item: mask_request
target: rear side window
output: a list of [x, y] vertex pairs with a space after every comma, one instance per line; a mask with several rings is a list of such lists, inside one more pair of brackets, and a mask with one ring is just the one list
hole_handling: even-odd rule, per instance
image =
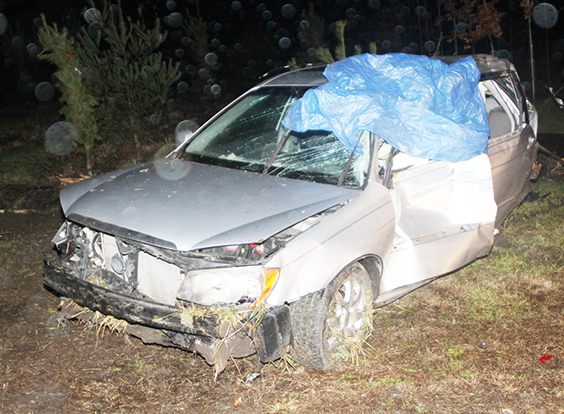
[[521, 122], [520, 97], [515, 87], [513, 80], [510, 76], [502, 76], [497, 78], [488, 80], [481, 82], [481, 88], [485, 95], [485, 99], [486, 107], [490, 129], [490, 140], [516, 132], [519, 128]]
[[505, 76], [494, 79], [496, 82], [510, 99], [516, 104], [518, 104], [518, 98], [512, 78], [509, 76]]

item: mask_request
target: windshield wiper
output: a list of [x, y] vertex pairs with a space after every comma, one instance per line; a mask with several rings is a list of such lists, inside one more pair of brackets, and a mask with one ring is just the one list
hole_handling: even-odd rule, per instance
[[268, 171], [274, 162], [278, 154], [285, 142], [291, 131], [289, 128], [285, 133], [282, 138], [277, 145], [270, 157], [267, 163], [266, 163], [262, 172], [263, 175], [267, 175]]
[[354, 156], [357, 148], [359, 144], [359, 139], [357, 139], [355, 146], [340, 176], [338, 181], [337, 186], [341, 187], [342, 186], [347, 175]]

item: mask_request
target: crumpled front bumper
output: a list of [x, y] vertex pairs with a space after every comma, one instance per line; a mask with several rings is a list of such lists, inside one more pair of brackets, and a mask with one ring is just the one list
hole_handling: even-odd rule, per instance
[[277, 359], [289, 351], [292, 341], [292, 333], [288, 305], [283, 305], [254, 313], [242, 318], [237, 328], [221, 319], [212, 307], [201, 307], [196, 315], [186, 313], [182, 307], [168, 305], [112, 291], [80, 279], [70, 274], [51, 255], [46, 255], [44, 269], [44, 283], [64, 297], [71, 299], [79, 305], [128, 322], [127, 332], [142, 339], [145, 343], [156, 343], [168, 346], [175, 346], [200, 353], [208, 362], [221, 370], [225, 368], [230, 357], [244, 357], [257, 352], [261, 362], [269, 362]]

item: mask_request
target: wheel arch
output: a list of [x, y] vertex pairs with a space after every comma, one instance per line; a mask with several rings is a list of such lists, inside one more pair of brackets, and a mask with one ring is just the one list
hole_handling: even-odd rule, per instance
[[383, 267], [382, 260], [378, 256], [374, 255], [366, 255], [349, 264], [345, 268], [350, 266], [354, 264], [354, 263], [358, 263], [364, 267], [368, 273], [372, 283], [372, 291], [373, 301], [377, 300], [380, 290], [380, 284], [382, 273]]

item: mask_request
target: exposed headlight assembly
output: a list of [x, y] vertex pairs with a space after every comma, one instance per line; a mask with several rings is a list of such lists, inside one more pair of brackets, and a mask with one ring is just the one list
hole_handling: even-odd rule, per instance
[[277, 234], [260, 244], [249, 244], [217, 247], [199, 250], [191, 254], [205, 255], [213, 261], [214, 259], [225, 264], [236, 261], [241, 266], [225, 267], [188, 271], [177, 293], [177, 299], [206, 306], [241, 306], [252, 308], [263, 302], [274, 286], [279, 276], [279, 269], [267, 269], [257, 263], [266, 261], [276, 252], [300, 234], [315, 226], [324, 218], [342, 207], [346, 203], [342, 203], [326, 210], [314, 216], [308, 218]]
[[268, 295], [274, 286], [279, 274], [279, 269], [266, 269], [261, 266], [244, 266], [236, 267], [199, 270], [188, 272], [178, 291], [177, 299], [207, 306], [231, 306], [242, 305], [251, 308], [262, 302]]

